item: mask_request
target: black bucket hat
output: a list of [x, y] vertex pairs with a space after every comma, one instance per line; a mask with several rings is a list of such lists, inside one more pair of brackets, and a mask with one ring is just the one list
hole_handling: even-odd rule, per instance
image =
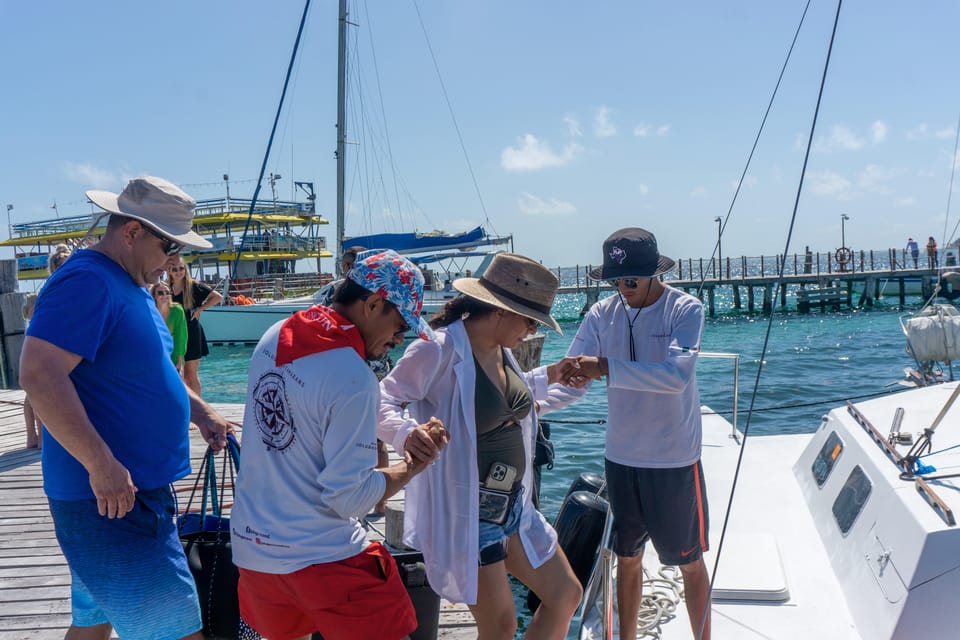
[[594, 280], [609, 280], [617, 278], [648, 278], [657, 276], [671, 270], [675, 265], [675, 261], [659, 253], [655, 236], [648, 231], [640, 228], [624, 228], [613, 233], [603, 242], [603, 265], [590, 271], [587, 276]]

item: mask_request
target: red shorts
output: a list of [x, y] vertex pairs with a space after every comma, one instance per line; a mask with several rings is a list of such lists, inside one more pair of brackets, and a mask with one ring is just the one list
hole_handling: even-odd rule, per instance
[[399, 639], [414, 631], [417, 626], [415, 611], [399, 575], [396, 562], [382, 544], [375, 542], [360, 554], [337, 562], [315, 564], [290, 574], [269, 574], [241, 568], [238, 589], [240, 609], [244, 621], [269, 640], [290, 640], [319, 631], [326, 640], [354, 640], [358, 638]]

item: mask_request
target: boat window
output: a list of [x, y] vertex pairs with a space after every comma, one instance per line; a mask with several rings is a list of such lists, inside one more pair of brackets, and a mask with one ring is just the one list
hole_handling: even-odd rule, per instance
[[818, 487], [822, 487], [832, 471], [843, 450], [843, 443], [835, 431], [832, 431], [827, 438], [819, 453], [813, 463], [811, 470]]
[[832, 509], [835, 518], [842, 533], [846, 534], [850, 529], [862, 510], [872, 490], [872, 484], [863, 469], [858, 465], [851, 472], [834, 502]]

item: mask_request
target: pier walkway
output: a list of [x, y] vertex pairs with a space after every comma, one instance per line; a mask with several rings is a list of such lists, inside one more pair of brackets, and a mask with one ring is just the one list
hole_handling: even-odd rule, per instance
[[[39, 451], [24, 449], [25, 436], [22, 414], [23, 391], [0, 390], [0, 640], [61, 640], [70, 623], [70, 578], [68, 568], [57, 543], [43, 490]], [[439, 638], [457, 640], [475, 637], [477, 632], [467, 607], [441, 601]], [[207, 447], [194, 429], [191, 433], [191, 455], [195, 472]], [[238, 404], [213, 404], [224, 416], [237, 422], [242, 420], [243, 406]], [[368, 535], [373, 539], [383, 539], [385, 523], [381, 520], [368, 522]], [[178, 488], [192, 487], [193, 476], [177, 483]], [[390, 500], [395, 505], [402, 501], [402, 493]], [[144, 607], [153, 606], [157, 603], [144, 603]]]
[[[776, 295], [781, 308], [794, 308], [801, 312], [857, 306], [869, 306], [882, 297], [896, 296], [902, 306], [908, 297], [930, 298], [936, 290], [941, 297], [952, 299], [960, 295], [960, 276], [945, 274], [958, 271], [954, 254], [947, 255], [947, 266], [934, 267], [931, 261], [921, 260], [915, 268], [893, 249], [885, 251], [859, 251], [841, 255], [846, 259], [838, 263], [834, 254], [828, 253], [727, 258], [723, 259], [686, 258], [677, 260], [675, 268], [663, 276], [664, 282], [698, 296], [703, 300], [711, 316], [716, 314], [720, 303], [727, 305], [727, 309], [770, 312]], [[589, 280], [586, 275], [592, 267], [576, 267], [556, 270], [561, 280], [560, 294], [586, 294], [588, 305], [597, 300], [601, 291], [613, 291], [608, 283]], [[785, 274], [779, 279], [781, 268]]]

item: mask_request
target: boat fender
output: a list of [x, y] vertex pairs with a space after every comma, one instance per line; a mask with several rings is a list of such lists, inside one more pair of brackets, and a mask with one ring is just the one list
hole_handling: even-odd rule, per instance
[[[607, 501], [592, 491], [574, 491], [564, 499], [554, 525], [560, 545], [581, 585], [585, 587], [593, 569], [601, 543], [608, 506]], [[535, 612], [541, 601], [533, 591], [528, 591], [527, 605], [531, 613]]]
[[567, 492], [566, 497], [577, 491], [585, 491], [599, 495], [606, 498], [606, 485], [603, 475], [591, 472], [583, 472], [572, 482]]

